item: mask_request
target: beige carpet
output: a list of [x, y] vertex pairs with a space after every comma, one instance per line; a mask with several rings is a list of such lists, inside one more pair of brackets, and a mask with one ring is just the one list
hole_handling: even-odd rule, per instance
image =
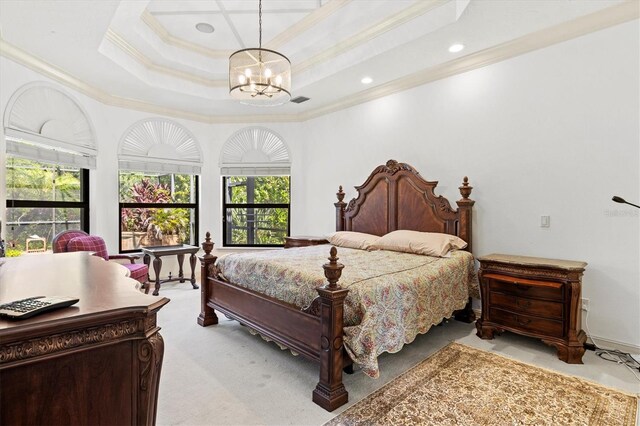
[[564, 375], [456, 343], [452, 343], [345, 411], [324, 425], [542, 425], [635, 425], [637, 402], [637, 397], [574, 377]]

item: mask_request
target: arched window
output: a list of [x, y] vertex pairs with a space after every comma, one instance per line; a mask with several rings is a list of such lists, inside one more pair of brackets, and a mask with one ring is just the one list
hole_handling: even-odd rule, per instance
[[259, 246], [283, 246], [285, 237], [289, 235], [290, 223], [290, 156], [288, 147], [279, 135], [268, 129], [260, 127], [252, 127], [240, 130], [230, 137], [223, 146], [220, 161], [220, 166], [223, 183], [223, 238], [224, 246], [254, 247]]
[[163, 119], [145, 119], [131, 126], [124, 134], [119, 145], [120, 243], [120, 252], [137, 251], [140, 247], [198, 243], [198, 207], [199, 203], [198, 176], [201, 170], [201, 152], [198, 142], [186, 128], [175, 122]]
[[6, 166], [7, 220], [4, 237], [7, 242], [7, 254], [16, 256], [23, 251], [46, 251], [55, 235], [65, 229], [82, 229], [89, 232], [89, 169], [95, 168], [97, 151], [93, 126], [81, 105], [58, 87], [47, 82], [35, 82], [23, 86], [14, 93], [8, 103], [3, 120], [7, 157]]

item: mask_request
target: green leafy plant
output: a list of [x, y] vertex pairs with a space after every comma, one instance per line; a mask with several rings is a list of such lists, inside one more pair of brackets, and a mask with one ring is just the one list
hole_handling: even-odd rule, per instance
[[[171, 201], [171, 192], [167, 185], [159, 183], [152, 183], [147, 177], [138, 182], [133, 183], [128, 192], [126, 197], [130, 202], [145, 203], [167, 203]], [[141, 208], [134, 208], [132, 209], [122, 209], [121, 219], [123, 227], [126, 231], [146, 231], [151, 223], [152, 218], [154, 214], [151, 209]]]
[[16, 257], [20, 256], [23, 252], [23, 251], [17, 249], [11, 248], [9, 248], [5, 250], [5, 256], [8, 257]]
[[173, 234], [177, 235], [180, 242], [185, 241], [187, 232], [190, 222], [190, 214], [188, 209], [174, 208], [172, 209], [158, 209], [154, 211], [151, 217], [151, 222], [162, 235], [169, 235]]

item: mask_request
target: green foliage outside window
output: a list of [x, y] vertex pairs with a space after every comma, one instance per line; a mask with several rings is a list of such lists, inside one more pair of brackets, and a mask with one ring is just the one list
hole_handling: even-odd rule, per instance
[[19, 200], [60, 201], [81, 201], [80, 170], [76, 168], [38, 162], [32, 160], [9, 157], [6, 165], [7, 177], [7, 199]]
[[6, 185], [8, 205], [7, 212], [7, 222], [3, 227], [3, 237], [6, 242], [7, 254], [13, 256], [18, 254], [26, 249], [26, 239], [33, 235], [45, 238], [49, 247], [54, 236], [61, 231], [69, 229], [81, 229], [81, 208], [25, 207], [12, 207], [13, 201], [56, 202], [82, 202], [81, 170], [77, 168], [46, 163], [20, 158], [8, 157], [5, 165], [6, 175]]
[[[137, 204], [135, 206], [121, 207], [122, 250], [133, 250], [141, 246], [162, 245], [182, 243], [190, 243], [191, 237], [190, 226], [193, 220], [193, 208], [174, 207], [170, 205], [182, 203], [191, 204], [195, 203], [195, 177], [191, 175], [167, 174], [148, 174], [137, 172], [120, 172], [119, 177], [120, 182], [119, 189], [120, 202]], [[151, 207], [145, 207], [145, 204], [167, 204], [167, 208]], [[147, 236], [136, 236], [136, 233], [145, 233]]]
[[290, 176], [233, 176], [225, 178], [225, 211], [227, 223], [225, 245], [282, 245], [289, 228]]

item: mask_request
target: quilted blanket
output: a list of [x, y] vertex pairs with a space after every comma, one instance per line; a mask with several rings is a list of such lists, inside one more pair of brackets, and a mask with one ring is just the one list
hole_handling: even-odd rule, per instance
[[[338, 285], [350, 289], [345, 301], [344, 324], [344, 342], [346, 350], [355, 363], [359, 364], [367, 375], [374, 377], [379, 375], [377, 357], [384, 352], [397, 352], [406, 344], [412, 342], [418, 334], [426, 333], [429, 329], [456, 310], [464, 308], [469, 296], [469, 290], [476, 280], [472, 255], [464, 251], [455, 251], [448, 259], [381, 250], [372, 252], [346, 248], [338, 248], [339, 261], [345, 265]], [[327, 283], [322, 265], [327, 262], [330, 245], [317, 246], [224, 255], [216, 261], [221, 277], [231, 283], [250, 289], [303, 308], [308, 306], [318, 295], [316, 288]]]

